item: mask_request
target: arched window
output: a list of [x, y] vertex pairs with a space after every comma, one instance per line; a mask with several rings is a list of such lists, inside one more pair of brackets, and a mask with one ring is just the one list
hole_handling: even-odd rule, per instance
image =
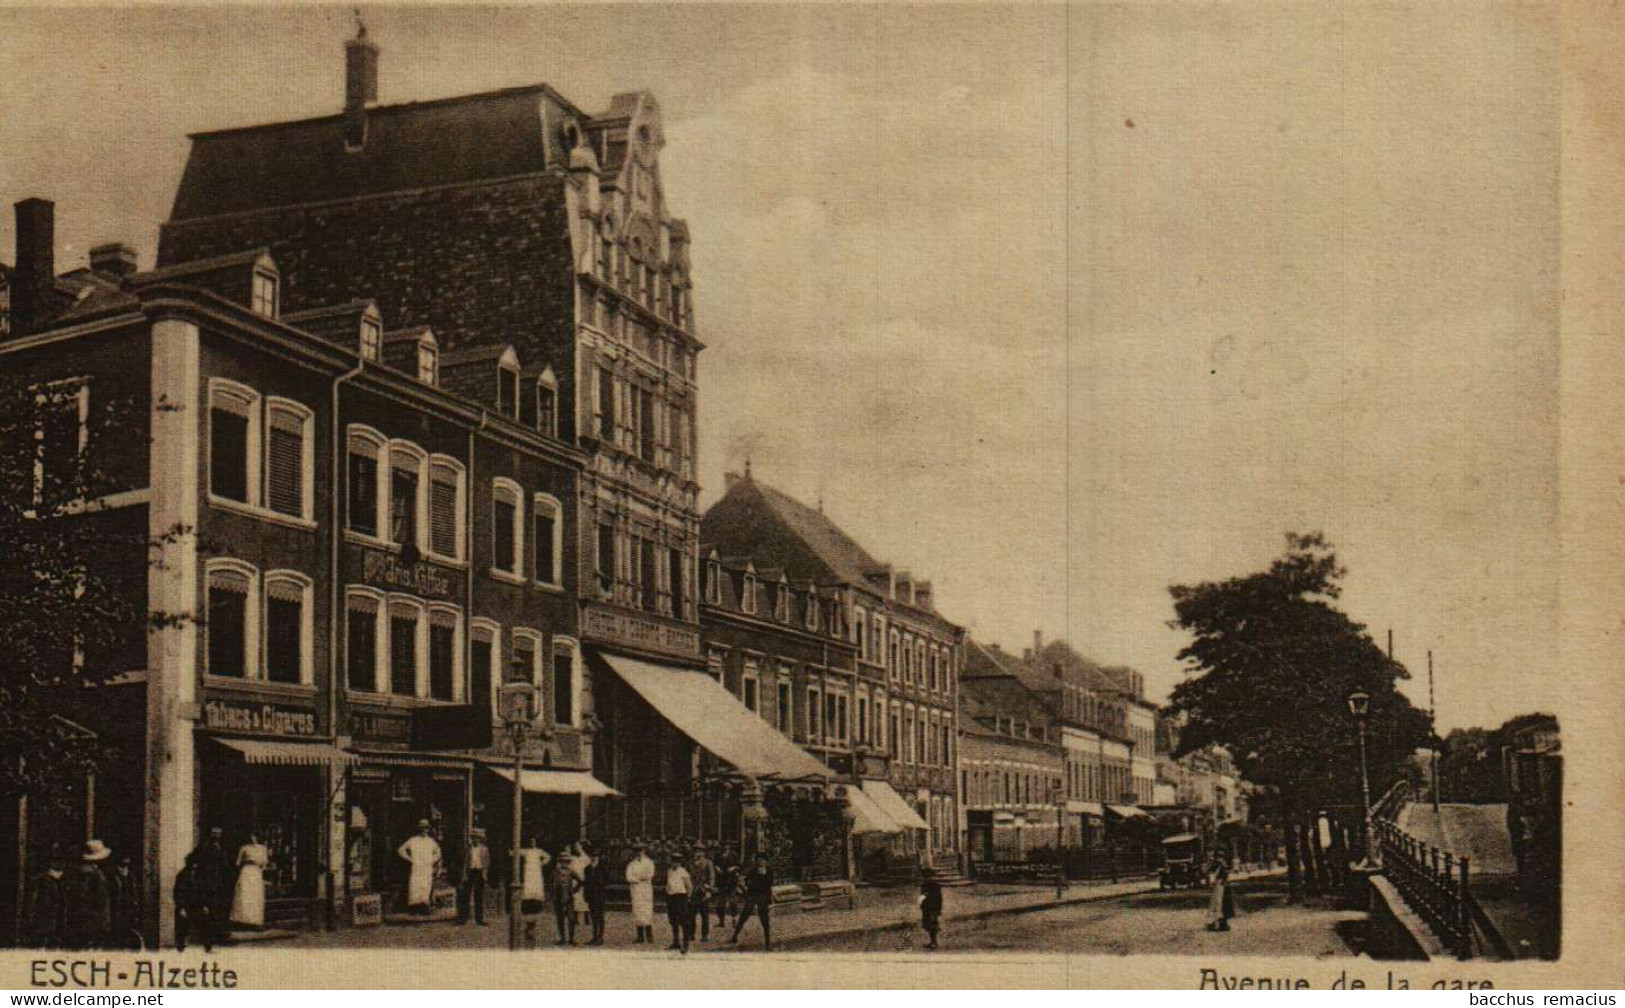
[[552, 693], [552, 714], [555, 724], [569, 726], [579, 725], [582, 719], [581, 700], [581, 676], [577, 661], [578, 647], [574, 639], [556, 636], [553, 640]]
[[258, 572], [252, 565], [232, 558], [212, 558], [205, 563], [205, 577], [207, 588], [207, 618], [205, 624], [206, 671], [208, 675], [237, 679], [259, 679], [259, 595]]
[[274, 397], [267, 400], [266, 480], [265, 504], [271, 510], [293, 518], [311, 519], [313, 515], [314, 458], [313, 414], [311, 410], [292, 400]]
[[386, 631], [384, 625], [385, 598], [382, 593], [357, 587], [346, 589], [345, 607], [346, 611], [346, 684], [349, 690], [365, 692], [379, 692], [379, 685], [387, 673], [384, 646]]
[[544, 493], [533, 494], [533, 577], [538, 583], [551, 587], [562, 587], [563, 515], [561, 504], [556, 498]]
[[470, 648], [470, 675], [469, 703], [477, 707], [484, 708], [493, 724], [501, 719], [498, 689], [502, 681], [501, 631], [499, 624], [489, 619], [470, 619], [469, 624]]
[[244, 385], [215, 377], [209, 384], [209, 462], [208, 485], [211, 498], [247, 505], [257, 504], [259, 499], [260, 403], [258, 393]]
[[504, 580], [522, 581], [523, 521], [523, 500], [520, 487], [511, 480], [499, 477], [493, 481], [492, 496], [492, 575]]
[[517, 628], [512, 631], [512, 648], [513, 658], [504, 681], [526, 681], [535, 688], [531, 710], [531, 721], [538, 722], [542, 719], [545, 696], [543, 689], [542, 648], [542, 636], [535, 631], [523, 628]]
[[380, 507], [386, 495], [383, 477], [387, 458], [387, 441], [381, 433], [369, 427], [352, 423], [348, 429], [347, 496], [347, 529], [369, 538], [378, 538], [384, 525]]
[[397, 439], [388, 444], [388, 525], [386, 531], [386, 540], [402, 546], [410, 545], [421, 552], [426, 548], [427, 507], [426, 472], [428, 456], [422, 449], [410, 442]]
[[464, 554], [464, 540], [466, 484], [464, 466], [456, 459], [442, 455], [431, 456], [428, 496], [429, 553], [443, 559], [454, 561], [461, 560]]
[[388, 642], [388, 692], [401, 696], [413, 697], [426, 695], [426, 683], [421, 672], [426, 645], [427, 629], [422, 603], [416, 600], [391, 596], [388, 605], [388, 621], [386, 630]]
[[429, 606], [428, 618], [427, 681], [427, 695], [432, 699], [448, 702], [460, 701], [465, 694], [460, 656], [462, 652], [462, 622], [460, 609], [443, 603]]
[[557, 380], [552, 368], [548, 365], [537, 378], [535, 393], [536, 424], [538, 431], [547, 436], [558, 436], [558, 405]]

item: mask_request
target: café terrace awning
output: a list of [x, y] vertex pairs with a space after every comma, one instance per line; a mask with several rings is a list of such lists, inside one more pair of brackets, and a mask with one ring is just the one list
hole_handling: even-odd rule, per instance
[[1142, 809], [1136, 806], [1130, 805], [1114, 805], [1108, 804], [1106, 807], [1109, 811], [1118, 816], [1125, 819], [1137, 817], [1149, 817], [1147, 813]]
[[[566, 794], [590, 797], [610, 797], [619, 796], [619, 792], [595, 778], [590, 772], [525, 768], [522, 773], [521, 786], [524, 792], [532, 794]], [[512, 767], [498, 767], [487, 764], [488, 768], [510, 783], [515, 779]]]
[[873, 797], [858, 786], [847, 786], [845, 790], [847, 801], [853, 812], [853, 833], [858, 834], [871, 833], [888, 834], [901, 832], [903, 827], [892, 819]]
[[216, 737], [215, 741], [238, 752], [247, 764], [297, 766], [324, 766], [329, 765], [350, 766], [360, 763], [360, 756], [346, 752], [329, 743], [229, 738]]
[[1104, 809], [1100, 802], [1071, 799], [1067, 799], [1066, 804], [1067, 813], [1084, 814], [1100, 817], [1104, 815]]
[[704, 672], [650, 663], [621, 656], [591, 652], [668, 721], [702, 747], [747, 776], [792, 781], [831, 778], [831, 770], [786, 738]]
[[929, 828], [925, 822], [891, 786], [885, 781], [865, 779], [861, 784], [862, 790], [876, 801], [882, 810], [903, 829], [915, 829], [924, 830]]

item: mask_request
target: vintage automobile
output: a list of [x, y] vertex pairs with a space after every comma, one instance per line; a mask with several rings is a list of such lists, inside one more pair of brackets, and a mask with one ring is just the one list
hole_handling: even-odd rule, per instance
[[1201, 836], [1189, 833], [1181, 833], [1162, 839], [1162, 850], [1163, 864], [1159, 874], [1159, 887], [1164, 890], [1207, 885], [1210, 881]]

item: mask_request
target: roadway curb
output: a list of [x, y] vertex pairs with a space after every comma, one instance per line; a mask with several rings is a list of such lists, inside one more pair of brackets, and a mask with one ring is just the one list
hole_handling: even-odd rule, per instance
[[[979, 910], [944, 916], [942, 923], [976, 921], [1005, 916], [1012, 916], [1065, 906], [1106, 900], [1157, 891], [1159, 887], [1154, 881], [1128, 891], [1104, 892], [1087, 892], [1057, 900]], [[854, 937], [867, 934], [912, 930], [919, 927], [919, 920], [902, 920], [877, 926], [856, 926], [783, 940], [775, 943], [775, 948], [793, 949], [799, 945]], [[1236, 882], [1282, 873], [1278, 870], [1239, 875], [1234, 878]]]

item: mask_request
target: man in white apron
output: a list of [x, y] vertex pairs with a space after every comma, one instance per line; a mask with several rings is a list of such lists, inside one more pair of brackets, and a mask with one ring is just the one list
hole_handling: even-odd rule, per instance
[[402, 844], [398, 851], [399, 856], [410, 864], [410, 872], [408, 883], [408, 905], [412, 912], [427, 914], [430, 910], [433, 884], [442, 856], [440, 846], [430, 833], [430, 823], [426, 818], [418, 822], [418, 833]]

